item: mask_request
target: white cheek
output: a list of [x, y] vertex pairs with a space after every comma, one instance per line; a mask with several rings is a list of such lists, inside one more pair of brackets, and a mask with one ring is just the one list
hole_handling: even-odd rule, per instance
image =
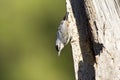
[[58, 38], [56, 41], [56, 45], [59, 45], [60, 44], [60, 40]]

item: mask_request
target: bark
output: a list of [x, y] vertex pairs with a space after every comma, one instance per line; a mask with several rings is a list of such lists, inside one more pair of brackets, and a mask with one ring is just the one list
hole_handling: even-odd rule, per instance
[[69, 12], [69, 14], [68, 18], [69, 24], [72, 30], [72, 32], [71, 30], [72, 36], [71, 43], [73, 56], [75, 72], [75, 76], [76, 80], [120, 80], [120, 0], [66, 0], [67, 5], [66, 3], [67, 12]]

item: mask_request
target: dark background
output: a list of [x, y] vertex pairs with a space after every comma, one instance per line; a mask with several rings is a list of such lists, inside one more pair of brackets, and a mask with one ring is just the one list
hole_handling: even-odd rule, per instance
[[61, 19], [62, 19], [65, 14], [66, 9], [65, 4], [65, 0], [0, 0], [0, 80], [74, 80], [74, 69], [73, 64], [72, 55], [70, 47], [70, 44], [66, 46], [64, 50], [63, 49], [62, 54], [59, 58], [55, 49], [55, 44], [56, 34], [57, 28]]

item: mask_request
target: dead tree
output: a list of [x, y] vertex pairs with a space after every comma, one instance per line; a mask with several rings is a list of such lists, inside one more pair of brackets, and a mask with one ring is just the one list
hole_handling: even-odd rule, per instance
[[73, 56], [75, 72], [75, 76], [76, 80], [120, 80], [120, 0], [66, 0], [66, 4], [67, 12], [69, 12], [69, 14], [68, 18], [69, 24], [72, 29], [72, 36], [71, 43]]

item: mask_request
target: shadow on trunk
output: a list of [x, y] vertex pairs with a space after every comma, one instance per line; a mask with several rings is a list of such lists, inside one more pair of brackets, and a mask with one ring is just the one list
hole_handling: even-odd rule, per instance
[[94, 41], [93, 35], [91, 31], [92, 30], [90, 26], [88, 17], [86, 13], [85, 7], [85, 3], [84, 0], [71, 0], [71, 3], [74, 17], [75, 17], [77, 27], [79, 34], [80, 46], [82, 54], [83, 59], [83, 63], [82, 61], [80, 62], [79, 63], [79, 69], [78, 74], [79, 80], [95, 80], [95, 72], [94, 65], [96, 62], [95, 56], [98, 55], [100, 55], [100, 50], [101, 52], [103, 48], [103, 44], [97, 43]]

